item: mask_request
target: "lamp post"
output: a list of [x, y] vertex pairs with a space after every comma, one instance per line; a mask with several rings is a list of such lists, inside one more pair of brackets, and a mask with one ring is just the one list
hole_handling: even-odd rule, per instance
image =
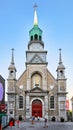
[[73, 119], [73, 95], [71, 99], [72, 105], [72, 121]]

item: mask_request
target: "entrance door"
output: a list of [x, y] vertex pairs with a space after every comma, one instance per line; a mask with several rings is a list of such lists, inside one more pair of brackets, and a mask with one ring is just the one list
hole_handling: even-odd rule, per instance
[[39, 100], [34, 100], [32, 103], [32, 116], [39, 117], [37, 116], [42, 117], [42, 102]]

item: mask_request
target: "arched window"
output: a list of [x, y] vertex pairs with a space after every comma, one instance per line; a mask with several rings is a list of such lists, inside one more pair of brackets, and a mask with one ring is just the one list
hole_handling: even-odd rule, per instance
[[60, 70], [60, 75], [63, 76], [63, 70]]
[[54, 96], [50, 96], [50, 109], [54, 109]]
[[31, 42], [33, 40], [33, 36], [31, 36]]
[[36, 33], [34, 36], [34, 40], [38, 40], [38, 35]]
[[41, 41], [41, 36], [39, 36], [39, 40]]
[[23, 96], [19, 96], [19, 109], [23, 109]]
[[10, 72], [11, 77], [12, 76], [14, 75], [14, 71], [12, 69]]

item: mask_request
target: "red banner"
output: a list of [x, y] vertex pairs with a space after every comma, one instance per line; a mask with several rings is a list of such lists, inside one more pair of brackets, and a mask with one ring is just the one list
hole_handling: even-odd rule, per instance
[[66, 100], [66, 110], [69, 110], [69, 100]]

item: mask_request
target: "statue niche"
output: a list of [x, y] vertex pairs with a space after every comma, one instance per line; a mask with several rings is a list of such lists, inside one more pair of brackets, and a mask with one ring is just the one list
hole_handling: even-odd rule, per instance
[[42, 76], [38, 73], [36, 73], [32, 75], [31, 80], [31, 84], [32, 88], [37, 87], [41, 87], [42, 85]]

